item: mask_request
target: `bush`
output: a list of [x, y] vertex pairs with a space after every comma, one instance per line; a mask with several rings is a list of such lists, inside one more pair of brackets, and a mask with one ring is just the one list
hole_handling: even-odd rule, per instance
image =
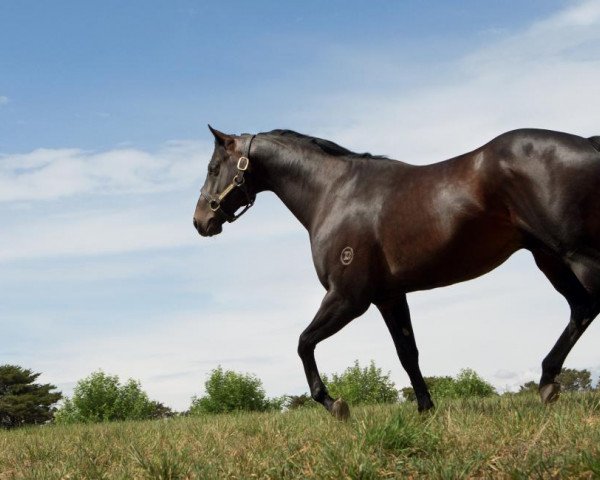
[[[494, 387], [483, 379], [472, 369], [464, 369], [454, 378], [448, 376], [436, 377], [425, 377], [424, 379], [433, 398], [455, 398], [486, 397], [498, 394]], [[416, 398], [412, 387], [406, 387], [402, 389], [402, 396], [408, 401], [415, 401]]]
[[[430, 377], [423, 377], [431, 395], [437, 398], [454, 398], [455, 394], [455, 380], [449, 376], [434, 376]], [[405, 387], [401, 389], [402, 396], [408, 401], [416, 401], [416, 396], [412, 387]]]
[[288, 396], [284, 395], [281, 395], [283, 396], [270, 398], [266, 400], [266, 410], [273, 411], [281, 411], [286, 405], [288, 400]]
[[77, 382], [72, 399], [66, 399], [63, 405], [57, 412], [54, 419], [58, 423], [93, 422], [99, 422], [121, 420], [136, 420], [152, 418], [156, 411], [156, 404], [150, 401], [146, 393], [142, 390], [139, 382], [132, 379], [128, 380], [125, 384], [121, 384], [118, 376], [107, 375], [100, 370]]
[[456, 378], [455, 383], [455, 394], [456, 398], [477, 397], [489, 397], [497, 394], [495, 388], [490, 384], [484, 380], [472, 369], [463, 369]]
[[292, 410], [302, 408], [314, 407], [319, 404], [314, 401], [310, 395], [305, 393], [300, 395], [288, 395], [285, 397], [285, 401], [283, 405], [286, 409]]
[[239, 373], [228, 370], [224, 371], [221, 366], [211, 371], [209, 378], [205, 383], [205, 397], [193, 397], [191, 406], [188, 413], [194, 415], [210, 413], [224, 413], [236, 411], [264, 411], [277, 406], [270, 403], [267, 399], [261, 381], [253, 375]]
[[52, 418], [54, 411], [53, 405], [60, 400], [63, 395], [59, 392], [52, 392], [56, 387], [50, 384], [40, 384], [34, 383], [40, 374], [16, 365], [0, 365], [0, 427], [11, 428], [28, 424], [39, 424], [47, 422]]
[[346, 369], [341, 375], [333, 374], [330, 378], [324, 374], [323, 380], [330, 394], [334, 398], [342, 398], [350, 404], [355, 405], [360, 404], [393, 403], [398, 401], [398, 392], [394, 384], [389, 377], [389, 373], [384, 375], [380, 368], [376, 367], [372, 360], [368, 367], [361, 368], [358, 361], [355, 361], [353, 366]]

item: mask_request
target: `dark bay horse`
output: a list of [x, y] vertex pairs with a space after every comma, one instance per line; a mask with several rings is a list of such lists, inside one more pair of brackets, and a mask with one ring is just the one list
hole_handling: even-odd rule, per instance
[[520, 248], [530, 250], [538, 267], [571, 307], [571, 317], [567, 327], [543, 362], [539, 390], [543, 403], [555, 401], [561, 389], [556, 380], [566, 356], [600, 310], [600, 137], [585, 138], [555, 131], [524, 129], [504, 133], [476, 150], [436, 164], [417, 166], [368, 154], [356, 154], [332, 142], [281, 129], [254, 135], [227, 135], [211, 128], [216, 144], [194, 216], [193, 224], [202, 237], [219, 234], [225, 221], [233, 221], [253, 204], [256, 194], [267, 189], [275, 193], [309, 232], [313, 259], [319, 280], [327, 291], [318, 312], [299, 338], [298, 353], [302, 360], [312, 397], [338, 418], [347, 418], [349, 411], [344, 401], [331, 399], [319, 375], [313, 351], [318, 343], [336, 333], [374, 303], [381, 313], [393, 339], [400, 360], [411, 380], [420, 412], [434, 406], [418, 365], [418, 354], [406, 298], [408, 292], [439, 287], [475, 278], [494, 269]]

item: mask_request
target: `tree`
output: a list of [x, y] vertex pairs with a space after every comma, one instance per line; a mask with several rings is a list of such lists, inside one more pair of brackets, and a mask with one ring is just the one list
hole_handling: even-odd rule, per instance
[[[563, 368], [555, 380], [561, 385], [561, 391], [574, 392], [592, 391], [592, 384], [591, 373], [586, 369], [581, 370], [575, 369]], [[534, 381], [529, 381], [519, 387], [519, 393], [538, 392], [538, 383]]]
[[193, 415], [212, 413], [223, 413], [237, 411], [264, 411], [270, 408], [261, 380], [250, 374], [243, 374], [224, 369], [220, 366], [211, 371], [208, 379], [205, 383], [206, 394], [200, 398], [193, 397], [189, 413]]
[[591, 374], [587, 369], [580, 370], [567, 368], [563, 368], [561, 372], [557, 377], [557, 382], [561, 384], [561, 389], [564, 391], [574, 392], [591, 391], [592, 389]]
[[125, 384], [121, 384], [118, 376], [107, 375], [100, 370], [77, 382], [72, 398], [66, 400], [55, 416], [55, 420], [59, 423], [90, 422], [99, 422], [119, 420], [134, 420], [151, 418], [156, 410], [156, 405], [150, 401], [147, 394], [142, 390], [139, 382], [132, 379], [128, 380]]
[[519, 387], [519, 391], [518, 392], [519, 394], [528, 393], [537, 393], [538, 391], [538, 386], [537, 382], [533, 381], [529, 381]]
[[368, 367], [361, 368], [357, 359], [353, 365], [345, 370], [341, 375], [333, 374], [330, 379], [327, 375], [323, 375], [323, 380], [330, 394], [334, 398], [342, 398], [350, 404], [356, 405], [361, 404], [388, 403], [393, 403], [398, 401], [398, 391], [393, 381], [389, 378], [390, 374], [383, 374], [381, 369], [375, 366], [372, 360]]
[[158, 419], [171, 418], [177, 415], [177, 413], [173, 411], [170, 407], [166, 406], [161, 402], [155, 401], [150, 401], [150, 409], [149, 418], [154, 419]]
[[57, 388], [50, 384], [40, 384], [34, 383], [40, 374], [16, 365], [0, 365], [0, 427], [10, 428], [28, 424], [43, 424], [52, 418], [54, 410], [53, 405], [62, 398], [62, 394], [58, 392], [51, 392]]
[[[472, 369], [464, 369], [454, 378], [448, 376], [436, 377], [425, 377], [424, 379], [427, 385], [431, 395], [435, 398], [455, 398], [484, 397], [496, 395], [496, 391], [494, 387], [483, 379]], [[415, 401], [416, 398], [412, 387], [406, 387], [402, 389], [402, 396], [408, 401]]]

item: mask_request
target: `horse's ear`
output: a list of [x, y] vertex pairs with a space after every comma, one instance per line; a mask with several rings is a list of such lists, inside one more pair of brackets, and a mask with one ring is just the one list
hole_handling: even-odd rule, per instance
[[208, 127], [211, 132], [215, 138], [215, 140], [218, 144], [227, 148], [228, 147], [234, 144], [234, 138], [231, 136], [215, 129], [209, 124]]

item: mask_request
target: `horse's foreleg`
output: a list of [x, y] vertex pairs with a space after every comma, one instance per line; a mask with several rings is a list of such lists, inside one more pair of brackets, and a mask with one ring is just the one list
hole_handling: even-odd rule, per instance
[[412, 327], [409, 308], [407, 303], [406, 296], [402, 296], [382, 304], [377, 305], [391, 334], [399, 357], [402, 365], [409, 377], [415, 393], [418, 405], [418, 410], [422, 411], [430, 409], [434, 406], [426, 384], [422, 376], [418, 363], [418, 351]]
[[326, 294], [318, 311], [310, 325], [303, 331], [299, 338], [298, 353], [303, 363], [312, 398], [323, 405], [331, 413], [339, 419], [347, 419], [349, 415], [348, 406], [340, 399], [334, 401], [330, 396], [319, 374], [314, 355], [314, 349], [318, 343], [336, 333], [352, 320], [366, 311], [368, 305], [358, 304], [337, 294], [333, 290]]

